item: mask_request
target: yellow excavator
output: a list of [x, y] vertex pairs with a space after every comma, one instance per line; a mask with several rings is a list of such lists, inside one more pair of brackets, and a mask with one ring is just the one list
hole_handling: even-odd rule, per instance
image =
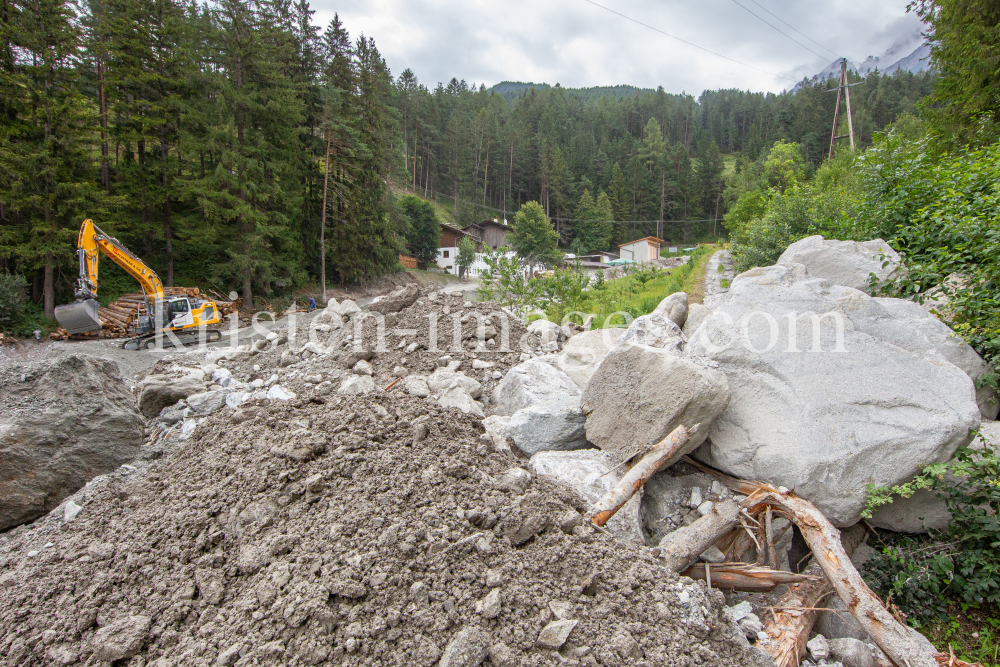
[[175, 338], [183, 345], [201, 340], [212, 343], [221, 339], [221, 332], [217, 327], [222, 321], [219, 307], [215, 302], [186, 296], [167, 297], [156, 273], [116, 239], [106, 234], [89, 219], [82, 222], [78, 240], [79, 276], [75, 302], [57, 307], [54, 314], [57, 320], [70, 334], [102, 330], [98, 315], [99, 303], [97, 299], [99, 253], [103, 253], [139, 282], [145, 298], [145, 308], [140, 308], [130, 328], [131, 337], [124, 341], [123, 348], [133, 350], [156, 347], [158, 333], [171, 332], [171, 336], [158, 336], [164, 345], [177, 344], [170, 338]]

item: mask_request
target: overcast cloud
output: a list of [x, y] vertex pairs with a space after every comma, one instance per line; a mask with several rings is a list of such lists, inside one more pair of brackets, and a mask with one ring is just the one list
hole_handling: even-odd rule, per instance
[[[732, 0], [594, 0], [623, 14], [765, 72], [750, 69], [709, 54], [624, 19], [582, 0], [312, 0], [316, 22], [324, 27], [337, 11], [353, 39], [362, 33], [373, 38], [395, 76], [408, 67], [430, 88], [453, 77], [488, 87], [503, 80], [557, 83], [567, 87], [625, 84], [653, 88], [661, 85], [669, 92], [698, 94], [705, 89], [736, 88], [778, 92], [792, 85], [804, 75], [811, 76], [835, 59], [832, 54], [786, 27], [749, 0], [738, 1], [821, 55], [810, 52], [760, 21]], [[921, 23], [914, 14], [905, 14], [906, 0], [831, 0], [822, 3], [808, 0], [757, 0], [760, 4], [824, 46], [854, 61], [884, 54], [896, 42], [904, 57], [916, 46]]]

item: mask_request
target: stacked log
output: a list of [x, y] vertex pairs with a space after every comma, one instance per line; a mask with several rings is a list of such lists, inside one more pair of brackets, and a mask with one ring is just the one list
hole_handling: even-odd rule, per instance
[[[136, 316], [141, 311], [145, 315], [145, 295], [140, 292], [123, 295], [105, 307], [99, 307], [98, 316], [102, 328], [101, 332], [91, 332], [80, 334], [68, 334], [64, 328], [59, 328], [48, 337], [53, 340], [64, 340], [68, 339], [83, 340], [102, 338], [124, 338], [129, 336]], [[186, 296], [196, 298], [208, 298], [196, 287], [167, 287], [163, 289], [166, 296]], [[224, 304], [220, 303], [220, 313], [225, 314]]]

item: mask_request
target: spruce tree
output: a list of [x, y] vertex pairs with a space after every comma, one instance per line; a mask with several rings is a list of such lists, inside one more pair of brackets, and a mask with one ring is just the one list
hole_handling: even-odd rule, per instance
[[79, 92], [77, 63], [81, 47], [77, 16], [69, 3], [58, 0], [32, 0], [9, 7], [7, 35], [13, 52], [5, 54], [0, 84], [5, 94], [4, 105], [7, 113], [0, 145], [0, 172], [5, 173], [0, 202], [20, 223], [15, 230], [8, 229], [3, 238], [7, 253], [16, 257], [23, 267], [42, 269], [44, 310], [47, 317], [52, 317], [55, 304], [55, 271], [60, 264], [71, 267], [70, 274], [76, 273], [72, 253], [82, 215], [96, 199], [90, 150], [96, 143], [93, 131], [96, 118], [94, 106]]

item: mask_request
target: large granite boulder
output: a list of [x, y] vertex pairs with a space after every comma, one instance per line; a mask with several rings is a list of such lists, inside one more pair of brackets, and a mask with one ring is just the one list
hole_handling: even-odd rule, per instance
[[695, 453], [698, 458], [735, 476], [783, 485], [815, 503], [836, 525], [849, 525], [859, 520], [867, 484], [890, 485], [909, 480], [927, 464], [947, 461], [958, 447], [969, 442], [969, 431], [981, 423], [973, 383], [967, 374], [936, 352], [910, 351], [899, 345], [895, 328], [883, 321], [891, 312], [860, 291], [809, 277], [803, 265], [761, 267], [741, 274], [687, 346], [685, 354], [717, 360], [728, 379], [733, 399], [709, 431], [709, 441]]
[[114, 362], [84, 355], [75, 355], [50, 361], [0, 366], [0, 531], [30, 521], [48, 512], [94, 477], [110, 472], [136, 457], [143, 440], [144, 421]]
[[511, 416], [508, 425], [508, 435], [519, 449], [529, 455], [545, 450], [572, 450], [586, 447], [585, 419], [580, 407], [581, 389], [564, 373], [537, 357], [510, 369], [492, 393], [496, 415]]
[[830, 284], [850, 287], [867, 292], [871, 274], [875, 274], [880, 283], [891, 275], [900, 264], [900, 256], [883, 239], [862, 242], [833, 240], [815, 234], [790, 245], [778, 259], [778, 264], [787, 266], [798, 264], [805, 266], [810, 277], [826, 279]]
[[[621, 477], [622, 469], [612, 470], [614, 465], [607, 453], [594, 449], [587, 449], [576, 451], [545, 451], [534, 454], [529, 461], [536, 474], [550, 476], [570, 486], [592, 505], [594, 504], [617, 484]], [[641, 489], [606, 523], [606, 528], [617, 537], [623, 540], [643, 544], [644, 539], [639, 516], [643, 493]]]
[[599, 365], [606, 355], [614, 345], [625, 333], [625, 328], [606, 328], [578, 333], [570, 338], [566, 343], [561, 352], [553, 355], [546, 355], [540, 358], [566, 374], [581, 390], [585, 389], [588, 382]]
[[[879, 337], [917, 354], [937, 353], [968, 374], [974, 382], [989, 369], [987, 365], [975, 350], [961, 338], [946, 324], [913, 301], [891, 298], [875, 298], [874, 302], [881, 306], [882, 312], [877, 308], [863, 308], [851, 313], [852, 320], [858, 328], [871, 333], [878, 331]], [[986, 386], [976, 389], [976, 397], [983, 420], [995, 420], [1000, 410], [1000, 402], [995, 391], [991, 387]]]
[[626, 460], [659, 442], [678, 426], [692, 427], [701, 424], [678, 457], [702, 443], [711, 424], [725, 408], [730, 397], [726, 376], [719, 370], [717, 362], [685, 356], [681, 352], [683, 338], [676, 323], [660, 315], [647, 315], [636, 319], [622, 338], [605, 357], [593, 375], [584, 392], [581, 405], [587, 417], [586, 427], [587, 439], [603, 450], [614, 452], [613, 457], [620, 461]]
[[198, 369], [174, 367], [163, 372], [149, 375], [140, 383], [140, 391], [138, 399], [138, 406], [141, 413], [148, 418], [152, 418], [158, 415], [162, 409], [171, 405], [194, 394], [204, 392], [206, 388], [206, 380], [204, 372]]

